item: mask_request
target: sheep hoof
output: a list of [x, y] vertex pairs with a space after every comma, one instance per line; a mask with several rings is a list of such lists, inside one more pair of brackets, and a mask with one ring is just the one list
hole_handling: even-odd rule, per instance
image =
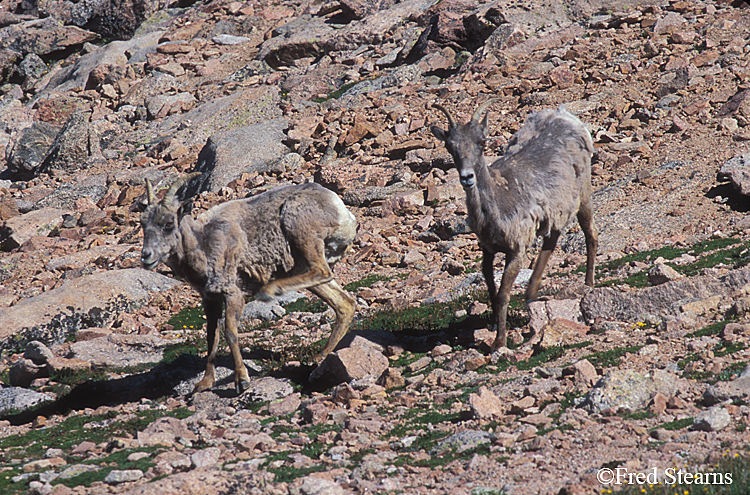
[[235, 387], [237, 395], [241, 395], [244, 391], [248, 389], [250, 384], [249, 381], [245, 380], [241, 380], [241, 381], [235, 383]]

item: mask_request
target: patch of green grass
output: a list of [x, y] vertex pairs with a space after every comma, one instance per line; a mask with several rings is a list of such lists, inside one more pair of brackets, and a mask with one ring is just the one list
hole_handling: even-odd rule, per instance
[[723, 320], [722, 321], [716, 322], [709, 325], [686, 335], [686, 338], [697, 338], [705, 336], [719, 335], [729, 321]]
[[564, 355], [565, 349], [560, 346], [548, 348], [524, 361], [519, 362], [516, 365], [519, 370], [529, 370], [541, 365], [558, 359]]
[[[356, 292], [360, 288], [366, 287], [370, 287], [379, 281], [387, 281], [392, 279], [393, 277], [375, 274], [369, 274], [362, 279], [348, 284], [346, 284], [343, 288], [350, 292]], [[404, 278], [407, 274], [399, 274], [400, 278]]]
[[720, 357], [728, 355], [733, 354], [742, 350], [745, 349], [745, 344], [741, 342], [721, 342], [715, 346], [714, 350], [714, 354], [716, 357]]
[[692, 379], [698, 381], [702, 381], [709, 384], [714, 384], [720, 381], [729, 381], [735, 378], [740, 373], [741, 373], [748, 364], [747, 360], [740, 362], [733, 363], [719, 373], [717, 373], [706, 371], [699, 371], [683, 372], [681, 376], [687, 379]]
[[90, 486], [96, 482], [102, 482], [112, 469], [123, 470], [140, 470], [144, 472], [155, 465], [152, 455], [135, 461], [128, 460], [128, 456], [136, 452], [144, 452], [152, 454], [158, 450], [155, 446], [150, 448], [128, 449], [121, 450], [103, 458], [92, 460], [85, 460], [80, 463], [84, 464], [103, 465], [107, 464], [114, 467], [103, 468], [96, 471], [86, 472], [74, 477], [64, 480], [56, 480], [52, 482], [53, 485], [62, 484], [71, 488], [78, 486]]
[[[476, 487], [471, 490], [470, 495], [509, 495], [506, 491], [498, 489], [489, 488], [483, 487]], [[499, 461], [502, 462], [504, 461]]]
[[[712, 238], [698, 243], [690, 247], [663, 246], [657, 249], [629, 254], [618, 259], [604, 263], [597, 267], [596, 274], [597, 279], [606, 278], [626, 265], [634, 261], [643, 262], [649, 262], [660, 257], [666, 260], [672, 260], [686, 254], [699, 257], [693, 264], [685, 265], [667, 264], [683, 275], [690, 276], [700, 273], [702, 269], [720, 264], [731, 266], [735, 268], [746, 265], [750, 260], [747, 252], [750, 243], [734, 237], [726, 238]], [[615, 279], [598, 283], [597, 286], [608, 286], [620, 284], [624, 284], [634, 287], [644, 287], [648, 286], [646, 269], [630, 276], [623, 280]], [[585, 273], [585, 265], [581, 265], [576, 269], [576, 273]], [[711, 253], [704, 256], [700, 256], [705, 253]]]
[[655, 417], [655, 414], [647, 410], [643, 410], [639, 411], [631, 411], [625, 412], [620, 415], [623, 419], [636, 421], [648, 419]]
[[693, 423], [694, 418], [692, 417], [685, 418], [668, 422], [662, 424], [651, 428], [651, 430], [662, 429], [673, 431], [682, 429], [691, 426]]
[[[382, 329], [394, 332], [436, 333], [442, 330], [446, 330], [468, 318], [468, 316], [456, 317], [456, 311], [465, 310], [472, 300], [478, 300], [483, 303], [489, 299], [485, 290], [469, 296], [462, 296], [448, 302], [428, 304], [413, 308], [408, 308], [401, 310], [380, 310], [356, 322], [353, 328], [358, 329]], [[509, 329], [522, 326], [528, 323], [528, 315], [523, 304], [519, 302], [520, 296], [513, 297], [509, 306], [507, 324]]]
[[122, 421], [117, 421], [118, 413], [111, 412], [104, 415], [94, 416], [82, 415], [70, 416], [60, 423], [54, 426], [40, 429], [33, 429], [22, 435], [12, 435], [0, 439], [0, 462], [7, 462], [12, 459], [32, 460], [41, 458], [48, 449], [55, 448], [65, 451], [70, 450], [76, 445], [85, 440], [95, 443], [100, 443], [106, 441], [115, 436], [135, 435], [144, 429], [156, 419], [165, 416], [172, 416], [182, 419], [194, 414], [186, 409], [176, 409], [171, 411], [155, 410], [148, 410], [137, 413], [135, 417]]
[[[274, 483], [290, 483], [297, 479], [304, 477], [312, 473], [324, 471], [328, 469], [327, 465], [323, 463], [314, 463], [313, 465], [302, 467], [296, 467], [291, 465], [287, 465], [289, 456], [294, 451], [286, 451], [282, 452], [276, 452], [268, 456], [264, 465], [268, 471], [274, 474]], [[284, 461], [284, 464], [279, 467], [271, 467], [271, 465], [278, 461]]]
[[615, 367], [619, 366], [621, 362], [621, 358], [629, 354], [636, 354], [644, 345], [636, 345], [634, 346], [622, 347], [596, 353], [583, 357], [587, 359], [592, 365], [602, 367], [602, 368]]
[[202, 307], [183, 308], [170, 318], [167, 323], [173, 326], [175, 330], [186, 329], [200, 329], [206, 321], [205, 315]]

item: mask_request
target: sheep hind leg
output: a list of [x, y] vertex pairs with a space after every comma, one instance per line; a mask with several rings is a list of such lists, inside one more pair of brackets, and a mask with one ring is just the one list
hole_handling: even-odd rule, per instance
[[525, 293], [525, 298], [527, 303], [536, 300], [541, 283], [544, 271], [558, 240], [560, 232], [551, 232], [549, 236], [544, 238], [541, 250], [535, 262], [533, 271]]
[[217, 353], [219, 337], [217, 333], [218, 324], [222, 315], [223, 303], [222, 299], [216, 300], [211, 300], [204, 298], [203, 303], [207, 324], [207, 341], [208, 353], [205, 373], [203, 378], [198, 382], [194, 388], [193, 393], [200, 392], [209, 389], [214, 386], [215, 380], [215, 361]]
[[355, 314], [356, 306], [356, 300], [351, 296], [334, 281], [332, 281], [312, 287], [308, 289], [327, 303], [335, 311], [336, 317], [331, 334], [327, 343], [320, 353], [314, 356], [315, 363], [319, 363], [331, 352], [332, 352], [347, 332]]
[[598, 233], [593, 218], [593, 209], [590, 200], [582, 202], [577, 216], [579, 223], [584, 234], [586, 244], [587, 260], [587, 264], [585, 280], [585, 284], [591, 287], [594, 287], [594, 277], [596, 257], [598, 246]]
[[333, 276], [325, 257], [325, 249], [323, 239], [313, 239], [305, 245], [300, 245], [299, 248], [309, 269], [295, 275], [287, 277], [279, 278], [270, 282], [261, 288], [257, 296], [258, 299], [267, 301], [288, 291], [296, 291], [327, 283], [333, 281]]
[[505, 268], [503, 274], [498, 294], [496, 307], [493, 307], [493, 315], [497, 328], [497, 333], [496, 338], [491, 348], [492, 352], [507, 345], [507, 314], [510, 298], [510, 293], [521, 268], [521, 256], [517, 253], [508, 253], [506, 256]]
[[247, 387], [249, 383], [249, 376], [243, 361], [239, 344], [238, 330], [239, 322], [245, 301], [242, 293], [238, 288], [234, 287], [226, 293], [226, 310], [224, 336], [230, 348], [230, 351], [233, 358], [235, 369], [234, 381], [237, 394], [241, 394]]

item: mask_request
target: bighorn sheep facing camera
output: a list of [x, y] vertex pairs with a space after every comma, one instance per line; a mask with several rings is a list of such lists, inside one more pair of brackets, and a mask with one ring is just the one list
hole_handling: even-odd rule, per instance
[[[483, 153], [488, 126], [488, 114], [481, 117], [494, 99], [480, 106], [467, 124], [459, 125], [447, 109], [437, 103], [433, 106], [445, 114], [450, 125], [447, 131], [436, 126], [432, 127], [433, 134], [444, 143], [452, 156], [465, 192], [470, 226], [477, 235], [483, 254], [482, 271], [487, 284], [492, 306], [492, 320], [498, 331], [491, 350], [506, 346], [506, 319], [512, 286], [523, 264], [523, 255], [538, 235], [543, 237], [542, 249], [536, 261], [525, 295], [527, 302], [536, 299], [544, 269], [561, 233], [576, 214], [585, 238], [587, 254], [586, 284], [593, 287], [595, 258], [598, 245], [598, 235], [594, 224], [591, 200], [591, 163], [593, 144], [590, 134], [581, 121], [561, 107], [556, 111], [547, 109], [531, 114], [522, 127], [510, 140], [503, 156], [487, 167]], [[505, 253], [505, 267], [498, 292], [494, 278], [493, 262], [497, 253]]]
[[225, 318], [224, 334], [230, 348], [235, 367], [235, 386], [240, 394], [249, 378], [241, 356], [238, 340], [238, 324], [245, 303], [244, 294], [267, 300], [288, 290], [309, 289], [335, 310], [336, 318], [328, 343], [314, 359], [318, 362], [335, 348], [347, 331], [355, 312], [355, 300], [337, 284], [329, 267], [348, 252], [356, 235], [357, 221], [336, 194], [315, 183], [279, 187], [253, 197], [231, 201], [215, 206], [194, 220], [189, 214], [189, 208], [175, 198], [177, 190], [200, 173], [193, 173], [181, 177], [170, 186], [162, 200], [158, 202], [150, 182], [146, 180], [148, 205], [141, 217], [144, 239], [141, 260], [144, 269], [154, 269], [162, 260], [180, 277], [189, 282], [201, 295], [207, 323], [208, 358], [204, 377], [195, 387], [196, 392], [211, 388], [215, 382], [215, 360], [218, 346], [217, 327], [223, 311]]

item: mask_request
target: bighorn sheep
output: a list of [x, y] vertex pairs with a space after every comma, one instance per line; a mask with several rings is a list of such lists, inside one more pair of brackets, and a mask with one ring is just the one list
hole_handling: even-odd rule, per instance
[[[585, 238], [587, 254], [586, 284], [593, 287], [595, 258], [598, 245], [598, 235], [594, 224], [591, 200], [591, 160], [593, 153], [593, 140], [583, 123], [562, 107], [556, 111], [547, 109], [531, 114], [522, 127], [510, 140], [503, 156], [487, 167], [483, 152], [488, 126], [488, 113], [480, 123], [481, 114], [496, 100], [492, 99], [480, 106], [467, 124], [459, 125], [447, 109], [437, 103], [433, 106], [445, 114], [449, 123], [448, 131], [432, 126], [432, 133], [444, 143], [452, 156], [465, 192], [470, 226], [477, 235], [483, 254], [482, 271], [487, 284], [492, 306], [492, 322], [498, 331], [491, 351], [506, 345], [506, 321], [511, 288], [523, 264], [523, 255], [538, 235], [543, 237], [542, 246], [525, 293], [527, 302], [536, 299], [544, 269], [561, 233], [576, 214]], [[493, 264], [496, 253], [505, 253], [505, 267], [498, 293], [494, 277]]]
[[162, 200], [157, 202], [151, 183], [146, 179], [148, 205], [141, 217], [144, 239], [141, 260], [144, 269], [154, 269], [162, 260], [173, 270], [174, 274], [188, 281], [201, 295], [207, 323], [208, 358], [204, 377], [195, 387], [196, 392], [211, 388], [215, 382], [215, 360], [218, 346], [217, 327], [223, 311], [225, 316], [224, 334], [230, 348], [235, 368], [235, 386], [240, 394], [249, 379], [238, 345], [238, 324], [244, 305], [244, 294], [257, 296], [265, 301], [288, 290], [309, 289], [334, 309], [336, 317], [329, 340], [320, 353], [313, 358], [318, 362], [334, 349], [347, 331], [355, 312], [355, 300], [334, 281], [330, 266], [347, 254], [356, 235], [357, 221], [336, 194], [315, 183], [279, 187], [253, 197], [231, 201], [215, 206], [194, 220], [189, 214], [189, 208], [174, 197], [177, 191], [200, 172], [181, 176], [170, 186]]

